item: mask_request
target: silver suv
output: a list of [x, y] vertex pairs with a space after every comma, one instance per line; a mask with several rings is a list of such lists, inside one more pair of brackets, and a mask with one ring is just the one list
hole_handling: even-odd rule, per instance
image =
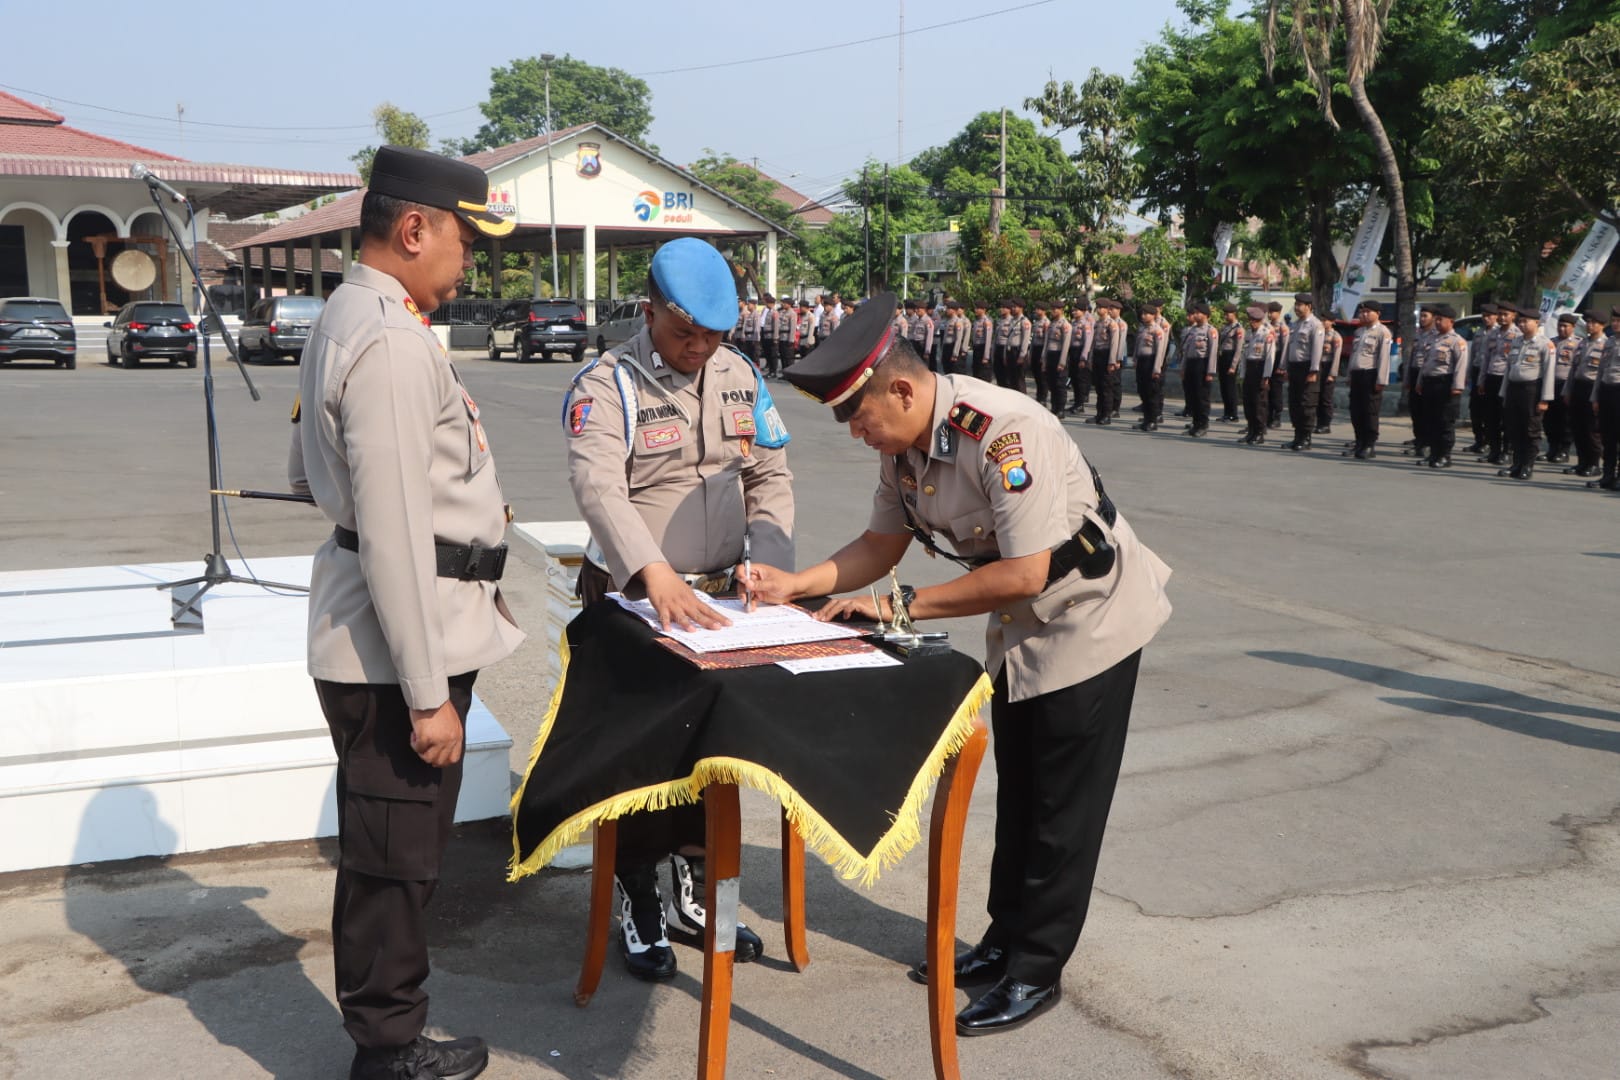
[[243, 321], [239, 334], [239, 347], [242, 359], [247, 362], [284, 357], [299, 361], [308, 339], [310, 327], [324, 307], [324, 299], [308, 296], [279, 296], [261, 300], [255, 304]]

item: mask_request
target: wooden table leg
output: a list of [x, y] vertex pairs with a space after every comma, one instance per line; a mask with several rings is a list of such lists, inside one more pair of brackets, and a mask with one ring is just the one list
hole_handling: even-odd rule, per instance
[[587, 930], [587, 946], [581, 972], [574, 994], [576, 1005], [582, 1007], [588, 1004], [598, 987], [603, 968], [610, 931], [610, 922], [614, 885], [617, 821], [609, 820], [597, 824], [594, 831], [593, 858]]
[[960, 861], [967, 814], [976, 778], [989, 739], [982, 718], [958, 755], [948, 765], [935, 794], [930, 823], [927, 948], [930, 1036], [936, 1080], [959, 1080], [956, 1039], [954, 957]]
[[703, 789], [706, 812], [706, 917], [698, 1074], [699, 1080], [722, 1080], [725, 1074], [740, 881], [740, 807], [738, 787], [734, 784], [714, 784]]
[[782, 817], [781, 847], [782, 851], [782, 896], [785, 942], [789, 960], [797, 971], [804, 972], [810, 961], [806, 938], [804, 890], [805, 841], [793, 826], [784, 809]]

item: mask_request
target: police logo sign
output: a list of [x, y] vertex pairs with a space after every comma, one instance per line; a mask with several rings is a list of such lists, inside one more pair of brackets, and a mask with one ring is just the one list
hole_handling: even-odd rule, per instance
[[600, 175], [602, 170], [601, 151], [600, 144], [593, 142], [581, 142], [577, 148], [577, 160], [576, 171], [579, 176], [590, 180]]

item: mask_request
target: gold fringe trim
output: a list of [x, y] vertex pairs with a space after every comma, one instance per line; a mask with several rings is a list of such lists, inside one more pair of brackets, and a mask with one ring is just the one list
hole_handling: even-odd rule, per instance
[[[882, 871], [896, 865], [922, 838], [920, 809], [949, 761], [968, 742], [980, 714], [992, 697], [992, 683], [983, 673], [959, 706], [914, 778], [892, 824], [868, 855], [863, 855], [838, 833], [781, 775], [746, 760], [728, 757], [702, 758], [688, 777], [621, 793], [569, 817], [552, 831], [527, 858], [522, 857], [514, 827], [514, 853], [509, 865], [508, 882], [514, 882], [548, 865], [562, 849], [576, 843], [594, 824], [637, 812], [656, 811], [699, 801], [703, 787], [717, 783], [739, 784], [767, 794], [781, 804], [787, 817], [806, 845], [845, 878], [871, 887]], [[564, 681], [560, 681], [537, 737], [524, 780], [512, 802], [514, 821], [522, 793], [552, 727], [562, 696]], [[566, 679], [568, 647], [565, 637], [561, 648]]]

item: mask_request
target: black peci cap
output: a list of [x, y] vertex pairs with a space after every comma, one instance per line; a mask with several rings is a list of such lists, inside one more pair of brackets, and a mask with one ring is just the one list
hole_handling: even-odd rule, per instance
[[1201, 301], [1191, 305], [1189, 312], [1201, 314], [1207, 316], [1211, 314], [1210, 306], [1206, 303]]
[[422, 150], [386, 145], [375, 153], [368, 190], [377, 194], [422, 205], [451, 211], [485, 237], [503, 237], [515, 230], [515, 221], [504, 219], [488, 210], [489, 179], [483, 170], [471, 164]]
[[1611, 320], [1620, 319], [1620, 305], [1615, 305], [1610, 308], [1609, 317]]
[[1575, 314], [1570, 312], [1559, 314], [1557, 321], [1560, 324], [1568, 324], [1574, 326], [1580, 321], [1579, 317]]
[[1222, 304], [1222, 309], [1223, 313], [1237, 313], [1239, 309], [1238, 305], [1234, 302], [1229, 301]]
[[1293, 299], [1296, 304], [1301, 304], [1309, 306], [1314, 306], [1314, 295], [1308, 292], [1300, 292], [1295, 294]]
[[1092, 309], [1092, 302], [1086, 297], [1083, 296], [1075, 299], [1072, 305], [1073, 310], [1080, 311], [1086, 311]]
[[1520, 311], [1513, 304], [1506, 302], [1497, 302], [1496, 307], [1498, 313], [1513, 316], [1520, 314]]
[[840, 324], [834, 332], [805, 357], [786, 369], [783, 376], [805, 395], [835, 409], [854, 398], [870, 379], [873, 371], [899, 339], [895, 334], [893, 313], [895, 298], [892, 293], [880, 293]]
[[1355, 309], [1357, 313], [1364, 311], [1371, 311], [1378, 314], [1382, 311], [1380, 303], [1377, 301], [1368, 299], [1360, 302]]
[[1246, 313], [1249, 318], [1256, 321], [1264, 319], [1266, 315], [1266, 308], [1259, 304], [1251, 304], [1246, 308]]

